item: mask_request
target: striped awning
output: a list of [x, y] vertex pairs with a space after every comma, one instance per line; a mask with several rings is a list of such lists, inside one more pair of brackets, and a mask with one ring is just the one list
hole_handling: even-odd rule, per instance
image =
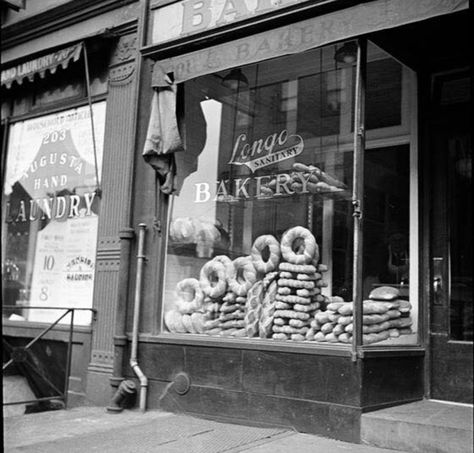
[[20, 85], [26, 80], [33, 81], [36, 74], [43, 79], [47, 73], [54, 74], [60, 66], [65, 70], [71, 62], [77, 61], [80, 57], [83, 46], [82, 42], [66, 47], [36, 58], [25, 61], [4, 69], [2, 67], [1, 76], [1, 83], [2, 87], [11, 88], [15, 82]]

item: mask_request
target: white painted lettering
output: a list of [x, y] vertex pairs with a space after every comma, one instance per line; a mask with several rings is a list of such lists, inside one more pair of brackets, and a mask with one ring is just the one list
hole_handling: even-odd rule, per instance
[[211, 21], [212, 17], [210, 5], [210, 0], [189, 0], [183, 2], [183, 12], [182, 33], [185, 34], [196, 32], [204, 29], [208, 27]]
[[245, 186], [250, 180], [250, 178], [240, 179], [241, 178], [234, 180], [235, 184], [235, 190], [234, 195], [237, 199], [238, 198], [240, 197], [240, 193], [242, 193], [243, 197], [247, 199], [249, 198], [249, 195], [246, 187]]
[[283, 188], [284, 191], [288, 194], [294, 194], [294, 191], [291, 190], [288, 186], [288, 185], [291, 181], [291, 177], [287, 174], [282, 173], [284, 174], [281, 174], [277, 175], [276, 180], [276, 192], [275, 190], [276, 195], [281, 195], [282, 193], [281, 189]]
[[88, 216], [92, 215], [91, 214], [91, 210], [92, 204], [94, 200], [96, 193], [97, 192], [94, 192], [90, 193], [85, 193], [84, 197], [86, 205], [86, 211], [85, 215]]
[[195, 201], [197, 203], [207, 202], [211, 197], [210, 191], [210, 187], [208, 183], [197, 183], [195, 184], [196, 188], [196, 192]]
[[70, 205], [69, 218], [75, 217], [79, 217], [79, 211], [80, 197], [77, 195], [72, 195], [69, 197], [70, 201]]

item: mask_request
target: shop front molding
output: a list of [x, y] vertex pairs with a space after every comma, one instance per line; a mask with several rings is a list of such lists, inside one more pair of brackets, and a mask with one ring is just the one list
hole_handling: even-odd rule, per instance
[[133, 76], [135, 72], [135, 62], [130, 63], [112, 68], [111, 67], [109, 79], [111, 84], [115, 85], [125, 85], [130, 83], [134, 80]]
[[22, 43], [73, 25], [98, 16], [136, 2], [136, 0], [107, 0], [99, 2], [95, 0], [84, 0], [82, 1], [71, 1], [57, 7], [49, 9], [39, 14], [36, 14], [21, 21], [2, 27], [2, 46], [4, 49], [16, 46]]

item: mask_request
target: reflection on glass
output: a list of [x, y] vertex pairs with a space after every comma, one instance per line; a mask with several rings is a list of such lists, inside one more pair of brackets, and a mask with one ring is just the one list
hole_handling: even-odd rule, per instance
[[184, 113], [186, 128], [186, 152], [176, 156], [180, 191], [171, 202], [164, 291], [164, 328], [170, 332], [261, 339], [332, 342], [349, 342], [349, 336], [332, 333], [333, 320], [324, 322], [315, 317], [332, 302], [350, 301], [352, 292], [352, 241], [353, 231], [351, 197], [353, 156], [351, 134], [353, 66], [335, 62], [335, 45], [326, 48], [240, 68], [248, 83], [233, 89], [222, 83], [229, 71], [201, 77], [184, 84]]
[[[354, 63], [338, 63], [334, 57], [339, 45], [241, 67], [248, 83], [231, 90], [222, 83], [228, 71], [197, 78], [184, 84], [184, 105], [186, 152], [177, 156], [179, 192], [171, 201], [164, 290], [164, 332], [218, 336], [346, 344], [352, 341], [353, 223], [352, 198]], [[387, 242], [380, 257], [392, 279], [380, 276], [379, 283], [408, 284], [408, 236], [402, 237], [388, 216], [398, 219], [400, 229], [408, 234], [408, 147], [401, 147], [395, 154], [392, 149], [374, 151], [370, 169], [376, 178], [367, 187], [384, 201], [371, 232]], [[384, 106], [383, 124], [394, 125], [400, 118], [400, 106]], [[405, 178], [399, 185], [403, 189], [393, 193], [387, 187], [392, 183], [393, 171]], [[393, 99], [401, 99], [401, 94], [392, 93]], [[386, 77], [376, 64], [379, 77]], [[395, 76], [395, 87], [401, 88]]]
[[[362, 331], [364, 344], [397, 344], [416, 341], [416, 323], [417, 313], [416, 304], [409, 300], [410, 252], [410, 144], [366, 149], [364, 161], [364, 206], [362, 283], [363, 301]], [[402, 94], [402, 65], [373, 45], [369, 45], [367, 72], [368, 87], [367, 92], [367, 110], [366, 119], [368, 128], [392, 127], [401, 124]]]

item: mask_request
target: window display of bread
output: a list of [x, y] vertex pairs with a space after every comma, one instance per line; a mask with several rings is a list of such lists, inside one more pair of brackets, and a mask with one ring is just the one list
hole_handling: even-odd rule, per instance
[[[412, 333], [411, 327], [413, 322], [410, 316], [411, 304], [407, 301], [399, 298], [399, 289], [387, 286], [375, 288], [369, 295], [369, 299], [362, 302], [363, 309], [362, 322], [363, 344], [370, 344]], [[354, 328], [353, 321], [353, 312], [354, 308], [352, 302], [344, 302], [341, 298], [332, 297], [325, 311], [318, 311], [311, 322], [311, 327], [306, 336], [307, 341], [333, 342], [335, 336], [341, 344], [351, 342]]]
[[192, 314], [191, 315], [191, 320], [193, 327], [196, 332], [196, 333], [200, 334], [204, 333], [205, 329], [204, 328], [204, 323], [206, 320], [206, 316], [204, 313], [196, 312]]
[[169, 331], [173, 333], [186, 333], [187, 331], [182, 321], [182, 314], [175, 310], [170, 310], [165, 313], [164, 322]]
[[269, 285], [264, 295], [262, 303], [262, 307], [259, 320], [259, 338], [267, 338], [271, 335], [272, 331], [272, 327], [274, 319], [274, 314], [276, 309], [275, 304], [278, 285], [274, 279]]
[[276, 308], [274, 315], [274, 324], [272, 328], [273, 333], [272, 338], [279, 340], [304, 341], [311, 327], [309, 323], [320, 306], [320, 302], [324, 300], [320, 289], [324, 284], [321, 273], [318, 272], [319, 250], [316, 240], [310, 231], [302, 227], [294, 227], [286, 231], [282, 237], [282, 261], [279, 266], [280, 273], [277, 281]]
[[373, 289], [370, 293], [368, 297], [372, 300], [389, 301], [397, 299], [400, 297], [400, 293], [398, 289], [394, 287], [388, 286], [380, 286], [380, 287]]
[[289, 263], [297, 265], [303, 265], [308, 264], [315, 260], [319, 260], [319, 248], [313, 235], [309, 230], [300, 226], [299, 226], [288, 229], [282, 236], [281, 243], [281, 252], [284, 260]]
[[314, 165], [308, 165], [297, 162], [292, 165], [292, 171], [288, 174], [276, 175], [269, 181], [261, 187], [261, 194], [266, 197], [272, 197], [276, 195], [282, 195], [281, 189], [282, 181], [295, 193], [302, 193], [321, 194], [338, 192], [342, 192], [348, 187], [343, 183]]
[[223, 296], [227, 288], [227, 271], [225, 266], [219, 261], [211, 260], [203, 266], [200, 272], [200, 283], [204, 294], [210, 297], [215, 298]]
[[239, 296], [246, 296], [251, 287], [257, 280], [257, 273], [250, 256], [244, 256], [235, 259], [232, 264], [228, 269], [228, 281], [230, 290]]
[[245, 326], [246, 332], [248, 337], [251, 338], [257, 335], [259, 331], [259, 321], [261, 312], [264, 293], [263, 281], [257, 281], [251, 288], [248, 293], [247, 297], [247, 301], [245, 307]]
[[181, 217], [175, 219], [170, 223], [169, 234], [171, 240], [175, 242], [188, 243], [194, 242], [195, 238], [195, 229], [193, 219], [189, 217]]
[[[354, 327], [353, 320], [354, 304], [336, 296], [330, 297], [322, 295], [322, 288], [327, 286], [322, 274], [329, 268], [319, 262], [319, 247], [313, 234], [305, 227], [298, 226], [287, 229], [282, 235], [280, 244], [273, 235], [260, 235], [254, 240], [250, 255], [238, 257], [232, 261], [227, 255], [219, 255], [202, 264], [199, 280], [191, 277], [179, 281], [176, 287], [177, 296], [173, 308], [165, 313], [164, 322], [170, 332], [253, 338], [295, 341], [310, 341], [332, 343], [351, 343]], [[410, 315], [411, 303], [401, 298], [398, 288], [381, 286], [374, 289], [363, 302], [362, 331], [364, 344], [372, 344], [411, 333], [412, 321]]]
[[194, 327], [192, 323], [191, 315], [187, 314], [183, 314], [182, 317], [182, 323], [186, 330], [186, 332], [193, 333], [198, 333], [196, 329]]
[[[263, 235], [258, 237], [254, 242], [251, 251], [251, 255], [254, 267], [259, 273], [266, 274], [273, 271], [277, 268], [280, 261], [281, 252], [280, 251], [280, 244], [274, 236], [270, 235]], [[267, 248], [269, 254], [268, 259], [264, 259], [263, 254]]]
[[307, 165], [300, 163], [293, 163], [293, 169], [299, 172], [302, 172], [305, 177], [311, 182], [316, 184], [320, 182], [324, 183], [329, 186], [338, 189], [345, 189], [346, 185], [340, 181], [334, 178], [319, 168], [313, 165]]
[[224, 255], [218, 255], [213, 258], [212, 261], [218, 262], [224, 265], [226, 268], [232, 264], [232, 261], [228, 256]]
[[301, 274], [305, 274], [309, 276], [313, 275], [316, 273], [317, 269], [315, 265], [309, 264], [294, 264], [287, 262], [282, 262], [279, 266], [280, 271], [285, 271], [293, 273]]
[[193, 278], [186, 278], [177, 283], [177, 300], [175, 301], [178, 311], [183, 314], [189, 314], [198, 311], [202, 307], [204, 296], [200, 283], [197, 279]]

